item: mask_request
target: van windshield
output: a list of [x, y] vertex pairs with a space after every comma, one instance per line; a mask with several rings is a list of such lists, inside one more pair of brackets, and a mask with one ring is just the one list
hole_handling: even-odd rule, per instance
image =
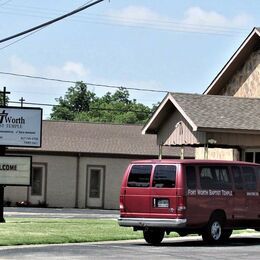
[[152, 165], [133, 165], [129, 174], [127, 187], [149, 187], [150, 181], [151, 172], [152, 168]]

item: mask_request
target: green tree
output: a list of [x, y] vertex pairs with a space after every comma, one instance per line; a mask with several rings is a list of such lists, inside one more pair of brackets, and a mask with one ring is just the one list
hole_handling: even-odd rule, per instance
[[58, 105], [52, 108], [51, 119], [56, 120], [69, 120], [74, 121], [97, 122], [120, 123], [132, 124], [139, 123], [145, 123], [150, 115], [151, 111], [149, 107], [130, 99], [129, 91], [121, 87], [113, 94], [107, 92], [103, 97], [98, 97], [92, 92], [87, 89], [87, 85], [82, 82], [77, 82], [74, 87], [70, 87], [64, 97], [57, 98]]
[[[4, 106], [4, 99], [3, 95], [5, 94], [1, 93], [0, 96], [0, 106]], [[5, 99], [5, 104], [7, 107], [9, 100], [9, 98], [6, 94]]]
[[82, 82], [77, 82], [74, 87], [70, 87], [66, 93], [64, 97], [60, 97], [55, 100], [59, 103], [58, 105], [53, 107], [51, 115], [51, 119], [56, 120], [74, 120], [78, 113], [89, 111], [90, 105], [90, 103], [94, 101], [95, 99], [95, 94], [87, 90], [87, 85]]

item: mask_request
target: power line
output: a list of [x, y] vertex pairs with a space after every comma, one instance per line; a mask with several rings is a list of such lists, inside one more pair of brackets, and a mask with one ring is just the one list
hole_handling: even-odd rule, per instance
[[[132, 112], [146, 114], [148, 115], [152, 113], [149, 111], [140, 110], [124, 109], [120, 109], [106, 108], [94, 107], [90, 107], [88, 112], [92, 110], [97, 111], [102, 111], [119, 112]], [[23, 102], [24, 105], [42, 106], [53, 107], [57, 106], [59, 105], [44, 103], [27, 102]], [[21, 102], [15, 101], [10, 101], [7, 103], [14, 104], [21, 104]]]
[[2, 50], [20, 41], [21, 41], [26, 38], [30, 36], [35, 33], [36, 33], [44, 28], [45, 27], [41, 28], [28, 34], [23, 37], [8, 44], [0, 48], [0, 50]]
[[[85, 84], [91, 86], [100, 87], [117, 89], [122, 88], [129, 90], [142, 91], [147, 92], [166, 93], [170, 92], [171, 91], [165, 90], [148, 89], [132, 87], [128, 87], [112, 85], [102, 84], [86, 82], [82, 82]], [[14, 73], [10, 72], [6, 72], [0, 71], [0, 74], [12, 76], [29, 78], [31, 79], [35, 79], [42, 80], [59, 82], [64, 83], [70, 83], [75, 84], [79, 81], [66, 80], [54, 78], [45, 77], [41, 76], [35, 76], [23, 74]]]
[[[112, 25], [116, 24], [121, 26], [140, 27], [140, 23], [144, 27], [167, 30], [170, 30], [178, 32], [187, 32], [191, 31], [199, 33], [196, 30], [202, 30], [206, 33], [225, 35], [229, 35], [242, 32], [246, 29], [240, 27], [228, 26], [227, 27], [221, 26], [217, 26], [210, 24], [199, 24], [201, 25], [196, 24], [181, 22], [177, 22], [172, 19], [166, 19], [161, 20], [157, 19], [141, 19], [129, 18], [125, 19], [119, 15], [92, 14], [87, 13], [88, 19], [94, 19], [88, 16], [93, 16], [98, 18], [98, 23], [105, 24], [99, 21], [103, 20], [108, 21], [106, 24]], [[60, 12], [60, 10], [56, 10], [36, 7], [30, 7], [22, 5], [23, 6], [15, 6], [21, 9], [37, 10], [37, 13], [42, 12], [42, 13], [46, 12], [50, 15], [50, 12], [55, 13]], [[85, 15], [77, 17], [86, 17]], [[12, 10], [12, 6], [8, 8]], [[33, 11], [34, 15], [35, 17], [35, 11]], [[37, 14], [36, 17], [40, 17]], [[18, 13], [19, 15], [19, 10]]]
[[0, 8], [1, 7], [12, 1], [13, 0], [8, 0], [4, 2], [5, 3], [0, 4]]
[[39, 25], [26, 30], [16, 34], [8, 37], [1, 40], [0, 39], [0, 43], [6, 42], [7, 41], [21, 36], [28, 33], [35, 31], [52, 24], [64, 19], [77, 13], [82, 11], [86, 9], [103, 1], [105, 0], [96, 0], [96, 1], [92, 3], [86, 4], [64, 15], [58, 17], [49, 21]]

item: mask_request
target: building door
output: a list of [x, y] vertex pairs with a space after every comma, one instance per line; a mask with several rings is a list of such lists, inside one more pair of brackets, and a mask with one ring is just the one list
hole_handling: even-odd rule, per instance
[[40, 204], [46, 202], [46, 171], [45, 166], [33, 166], [32, 171], [32, 185], [29, 189], [29, 201], [33, 204]]
[[86, 203], [86, 207], [95, 208], [101, 208], [103, 207], [104, 195], [104, 167], [100, 166], [89, 166], [87, 172], [87, 190], [86, 195], [87, 193]]

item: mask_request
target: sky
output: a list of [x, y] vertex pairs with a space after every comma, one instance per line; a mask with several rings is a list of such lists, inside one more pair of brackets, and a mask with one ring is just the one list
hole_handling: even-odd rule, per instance
[[[11, 92], [9, 96], [10, 101], [18, 102], [23, 97], [27, 103], [39, 103], [38, 107], [42, 107], [44, 119], [48, 119], [52, 108], [43, 104], [57, 104], [56, 99], [64, 96], [68, 88], [75, 84], [65, 83], [13, 76], [1, 73], [12, 73], [74, 81], [151, 90], [192, 93], [202, 93], [208, 86], [253, 29], [260, 26], [260, 0], [138, 0], [106, 0], [79, 13], [42, 29], [24, 38], [20, 37], [6, 42], [0, 43], [0, 90], [4, 87]], [[40, 1], [30, 0], [0, 0], [0, 40], [33, 27], [71, 11], [91, 1], [75, 0]], [[131, 99], [149, 106], [161, 101], [167, 93], [161, 92], [129, 90]], [[95, 92], [97, 96], [101, 96], [108, 92], [114, 93], [115, 88], [88, 85], [89, 90]], [[20, 104], [10, 103], [10, 105], [17, 106]]]

